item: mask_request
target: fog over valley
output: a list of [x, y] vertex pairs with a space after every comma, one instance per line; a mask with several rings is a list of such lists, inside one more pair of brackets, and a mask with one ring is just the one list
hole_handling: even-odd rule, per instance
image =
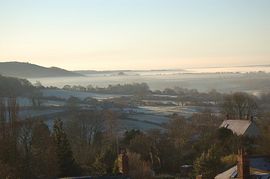
[[270, 179], [270, 0], [83, 0], [0, 0], [0, 179]]

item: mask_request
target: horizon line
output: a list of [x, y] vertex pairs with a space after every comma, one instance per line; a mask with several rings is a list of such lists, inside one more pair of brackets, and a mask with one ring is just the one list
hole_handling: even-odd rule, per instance
[[212, 68], [225, 68], [242, 67], [253, 67], [266, 66], [270, 66], [270, 64], [269, 63], [265, 64], [256, 64], [238, 65], [232, 65], [214, 66], [209, 66], [193, 67], [175, 68], [163, 68], [145, 69], [69, 69], [59, 66], [45, 66], [38, 64], [26, 61], [21, 61], [11, 60], [9, 61], [0, 61], [0, 63], [13, 63], [11, 62], [18, 63], [26, 63], [34, 65], [36, 65], [47, 68], [52, 68], [54, 67], [63, 69], [69, 71], [73, 72], [80, 71], [171, 71], [176, 70], [195, 69]]

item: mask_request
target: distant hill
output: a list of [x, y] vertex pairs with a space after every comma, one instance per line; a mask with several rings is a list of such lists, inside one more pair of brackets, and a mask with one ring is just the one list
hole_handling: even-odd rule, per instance
[[80, 76], [84, 76], [81, 74], [65, 70], [60, 68], [54, 67], [47, 68], [33, 64], [28, 63], [16, 62], [0, 62], [0, 74], [5, 76], [18, 77], [30, 78], [49, 77], [63, 77]]

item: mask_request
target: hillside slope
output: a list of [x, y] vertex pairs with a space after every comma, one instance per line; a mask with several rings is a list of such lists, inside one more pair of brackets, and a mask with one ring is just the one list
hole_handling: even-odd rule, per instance
[[54, 67], [47, 68], [33, 64], [28, 63], [16, 62], [0, 62], [0, 74], [6, 76], [19, 77], [30, 78], [49, 77], [63, 77], [80, 76], [84, 76], [81, 74], [65, 70], [60, 68]]

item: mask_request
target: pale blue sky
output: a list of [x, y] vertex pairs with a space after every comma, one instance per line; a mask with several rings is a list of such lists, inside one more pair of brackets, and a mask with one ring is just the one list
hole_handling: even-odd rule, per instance
[[169, 68], [183, 68], [188, 67], [257, 64], [270, 64], [270, 0], [264, 0], [132, 0], [0, 0], [0, 61], [25, 61], [46, 66], [57, 66], [69, 69], [146, 69]]

